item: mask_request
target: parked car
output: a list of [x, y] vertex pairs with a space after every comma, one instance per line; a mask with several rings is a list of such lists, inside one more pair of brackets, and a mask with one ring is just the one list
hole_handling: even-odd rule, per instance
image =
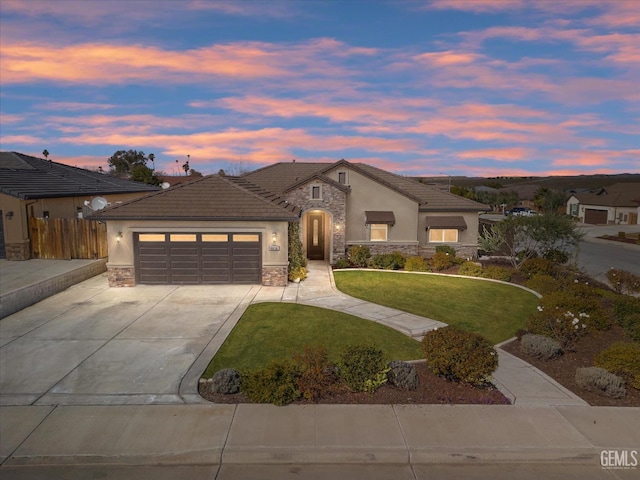
[[527, 207], [515, 207], [510, 210], [505, 211], [506, 216], [507, 215], [522, 216], [533, 216], [537, 214], [535, 211]]

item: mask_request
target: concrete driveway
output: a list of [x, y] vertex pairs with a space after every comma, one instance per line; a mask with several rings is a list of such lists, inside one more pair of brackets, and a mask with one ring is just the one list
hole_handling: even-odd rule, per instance
[[[78, 284], [0, 321], [0, 405], [51, 405], [184, 403], [180, 393], [181, 382], [216, 334], [245, 300], [253, 298], [256, 286], [249, 285], [195, 286], [139, 286], [135, 288], [109, 288], [104, 274]], [[201, 356], [199, 368], [209, 360]]]

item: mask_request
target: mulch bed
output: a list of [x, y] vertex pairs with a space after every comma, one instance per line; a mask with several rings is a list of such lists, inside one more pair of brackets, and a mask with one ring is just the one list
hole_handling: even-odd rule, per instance
[[[352, 392], [345, 386], [338, 387], [317, 402], [302, 400], [293, 403], [296, 404], [311, 404], [315, 403], [324, 404], [510, 404], [509, 400], [492, 385], [481, 388], [449, 381], [436, 376], [430, 372], [426, 364], [422, 362], [415, 365], [419, 378], [419, 388], [413, 391], [404, 390], [385, 384], [371, 395], [366, 393], [358, 392]], [[226, 404], [251, 403], [242, 393], [231, 395], [213, 394], [200, 384], [200, 395], [208, 401]]]
[[547, 361], [537, 359], [524, 354], [520, 350], [520, 342], [515, 340], [505, 345], [501, 348], [533, 365], [548, 375], [566, 388], [582, 398], [592, 406], [622, 406], [636, 407], [640, 406], [640, 391], [627, 386], [627, 395], [619, 400], [602, 396], [596, 393], [579, 388], [575, 381], [575, 373], [577, 368], [594, 366], [594, 357], [601, 351], [607, 348], [613, 343], [621, 341], [628, 341], [622, 328], [614, 324], [610, 330], [602, 332], [594, 332], [584, 336], [578, 341], [574, 352], [566, 352], [560, 357]]

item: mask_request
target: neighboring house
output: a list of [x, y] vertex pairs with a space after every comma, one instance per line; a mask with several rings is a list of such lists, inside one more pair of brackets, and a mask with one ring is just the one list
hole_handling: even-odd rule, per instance
[[460, 256], [471, 257], [477, 254], [478, 214], [489, 209], [486, 205], [433, 188], [408, 177], [401, 176], [361, 163], [352, 163], [342, 160], [334, 163], [313, 163], [291, 162], [274, 164], [246, 174], [242, 177], [266, 189], [281, 195], [302, 209], [302, 242], [308, 258], [333, 262], [343, 257], [350, 246], [359, 245], [368, 246], [373, 254], [399, 251], [406, 255], [432, 256], [438, 245], [451, 245]]
[[375, 253], [400, 251], [407, 255], [431, 256], [438, 245], [450, 245], [463, 256], [477, 255], [478, 213], [488, 209], [485, 205], [428, 187], [416, 181], [366, 165], [340, 161], [335, 163], [278, 163], [238, 177], [212, 175], [93, 213], [90, 218], [106, 221], [109, 250], [108, 274], [110, 286], [129, 286], [141, 283], [162, 284], [183, 284], [260, 283], [264, 285], [286, 285], [288, 270], [288, 224], [301, 221], [302, 242], [308, 258], [333, 262], [344, 257], [350, 245], [366, 245]]
[[279, 196], [266, 191], [242, 178], [210, 175], [125, 203], [108, 207], [92, 214], [89, 218], [106, 221], [109, 256], [107, 267], [110, 286], [132, 286], [138, 284], [258, 284], [279, 286], [286, 285], [288, 270], [288, 224], [300, 221], [300, 209]]
[[85, 202], [89, 203], [97, 197], [102, 197], [108, 202], [113, 203], [126, 201], [152, 191], [158, 190], [158, 187], [120, 179], [98, 172], [94, 172], [14, 152], [0, 152], [0, 215], [2, 219], [0, 223], [0, 258], [11, 260], [28, 260], [31, 253], [29, 227], [29, 218], [78, 218], [89, 212]]
[[593, 193], [573, 193], [568, 200], [566, 213], [575, 217], [581, 222], [589, 224], [639, 224], [640, 208], [638, 201], [638, 197], [640, 190], [640, 183], [618, 183], [601, 189]]

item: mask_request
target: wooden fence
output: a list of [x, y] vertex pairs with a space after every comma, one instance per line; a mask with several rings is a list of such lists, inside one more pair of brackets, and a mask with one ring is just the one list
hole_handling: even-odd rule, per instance
[[106, 225], [97, 221], [72, 218], [59, 218], [47, 219], [30, 217], [29, 222], [31, 245], [31, 258], [38, 259], [91, 259], [106, 258], [108, 254]]

